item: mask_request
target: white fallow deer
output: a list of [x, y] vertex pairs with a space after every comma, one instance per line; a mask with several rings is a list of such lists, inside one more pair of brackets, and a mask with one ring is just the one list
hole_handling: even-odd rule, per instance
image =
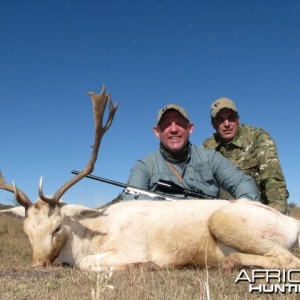
[[[93, 171], [102, 137], [112, 122], [117, 106], [112, 104], [110, 97], [103, 89], [99, 95], [91, 94], [96, 125], [95, 142], [89, 163], [80, 173], [60, 188], [52, 198], [43, 196], [41, 181], [39, 187], [39, 199], [33, 204], [24, 193], [14, 185], [8, 185], [0, 175], [0, 188], [15, 193], [16, 198], [21, 206], [0, 211], [11, 216], [24, 219], [23, 227], [32, 247], [32, 259], [33, 265], [49, 266], [56, 260], [84, 270], [97, 271], [108, 270], [125, 270], [136, 267], [142, 267], [154, 270], [166, 268], [178, 268], [186, 266], [209, 267], [222, 265], [225, 270], [231, 270], [236, 266], [254, 266], [264, 268], [300, 269], [300, 260], [288, 250], [299, 240], [299, 220], [286, 216], [265, 205], [244, 199], [230, 201], [222, 200], [137, 201], [122, 202], [97, 210], [78, 205], [69, 205], [60, 201], [62, 195], [78, 181]], [[108, 119], [103, 128], [102, 121], [107, 102], [109, 102], [110, 108]]]

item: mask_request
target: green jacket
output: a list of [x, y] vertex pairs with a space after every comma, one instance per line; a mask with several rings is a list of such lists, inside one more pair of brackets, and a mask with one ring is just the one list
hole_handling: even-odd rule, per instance
[[[232, 194], [235, 199], [243, 198], [243, 197], [255, 200], [259, 200], [259, 192], [253, 179], [245, 174], [217, 152], [209, 149], [197, 148], [193, 145], [190, 145], [189, 154], [184, 167], [182, 169], [179, 165], [172, 163], [173, 166], [182, 178], [182, 183], [170, 168], [166, 162], [166, 158], [161, 150], [150, 154], [144, 158], [138, 161], [130, 173], [128, 183], [130, 185], [153, 192], [155, 192], [157, 187], [157, 183], [159, 179], [171, 181], [185, 188], [196, 192], [200, 192], [218, 198], [220, 191], [220, 187], [226, 189]], [[147, 199], [147, 197], [142, 195], [135, 197], [130, 194], [123, 194], [124, 200], [139, 199]], [[184, 195], [177, 194], [176, 197], [185, 198]], [[166, 194], [172, 198], [172, 194]]]
[[221, 143], [216, 132], [214, 135], [203, 142], [203, 147], [214, 149], [219, 152], [256, 181], [257, 186], [260, 192], [261, 202], [270, 206], [285, 214], [286, 214], [288, 193], [285, 180], [278, 156], [275, 143], [269, 134], [262, 129], [253, 127], [246, 125], [240, 125], [238, 133], [234, 139], [234, 140], [228, 143]]

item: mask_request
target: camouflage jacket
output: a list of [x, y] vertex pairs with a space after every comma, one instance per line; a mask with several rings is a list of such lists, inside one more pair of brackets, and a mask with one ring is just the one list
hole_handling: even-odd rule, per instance
[[221, 143], [216, 133], [212, 136], [203, 142], [203, 147], [214, 149], [219, 152], [256, 181], [259, 190], [262, 203], [267, 204], [281, 212], [286, 214], [288, 193], [285, 180], [278, 156], [275, 143], [269, 134], [262, 129], [253, 127], [246, 125], [240, 125], [238, 133], [234, 140], [228, 143]]

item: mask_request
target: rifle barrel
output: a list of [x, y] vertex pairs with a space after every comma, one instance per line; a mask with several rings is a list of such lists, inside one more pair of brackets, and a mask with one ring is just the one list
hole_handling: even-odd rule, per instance
[[[115, 181], [101, 177], [93, 175], [86, 175], [85, 177], [99, 181], [111, 184], [117, 186], [121, 187], [126, 188], [129, 186], [120, 182]], [[81, 172], [74, 170], [72, 170], [71, 173], [74, 174], [78, 174]]]

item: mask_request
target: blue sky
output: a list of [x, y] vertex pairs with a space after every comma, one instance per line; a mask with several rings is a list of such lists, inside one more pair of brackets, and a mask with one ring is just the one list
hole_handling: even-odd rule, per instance
[[[275, 140], [290, 194], [289, 202], [300, 204], [299, 160], [298, 156], [300, 145], [298, 128], [300, 89], [300, 2], [296, 0], [283, 1], [256, 0], [142, 1], [81, 1], [10, 0], [0, 2], [0, 24], [1, 54], [0, 59], [1, 143], [0, 168], [7, 182], [14, 182], [34, 201], [38, 198], [38, 180], [43, 175], [44, 194], [52, 194], [70, 178], [72, 169], [81, 170], [89, 160], [93, 138], [92, 106], [87, 91], [100, 92], [103, 83], [119, 107], [112, 126], [103, 138], [94, 174], [117, 181], [126, 182], [131, 168], [137, 160], [158, 148], [158, 141], [152, 131], [158, 110], [167, 103], [176, 103], [185, 107], [195, 125], [191, 141], [197, 145], [213, 133], [209, 115], [210, 103], [220, 96], [232, 97], [238, 107], [242, 122], [266, 129]], [[122, 189], [103, 183], [85, 179], [65, 193], [63, 199], [69, 203], [78, 203], [95, 207], [112, 199], [120, 193]], [[0, 190], [0, 203], [11, 203], [14, 195]]]

